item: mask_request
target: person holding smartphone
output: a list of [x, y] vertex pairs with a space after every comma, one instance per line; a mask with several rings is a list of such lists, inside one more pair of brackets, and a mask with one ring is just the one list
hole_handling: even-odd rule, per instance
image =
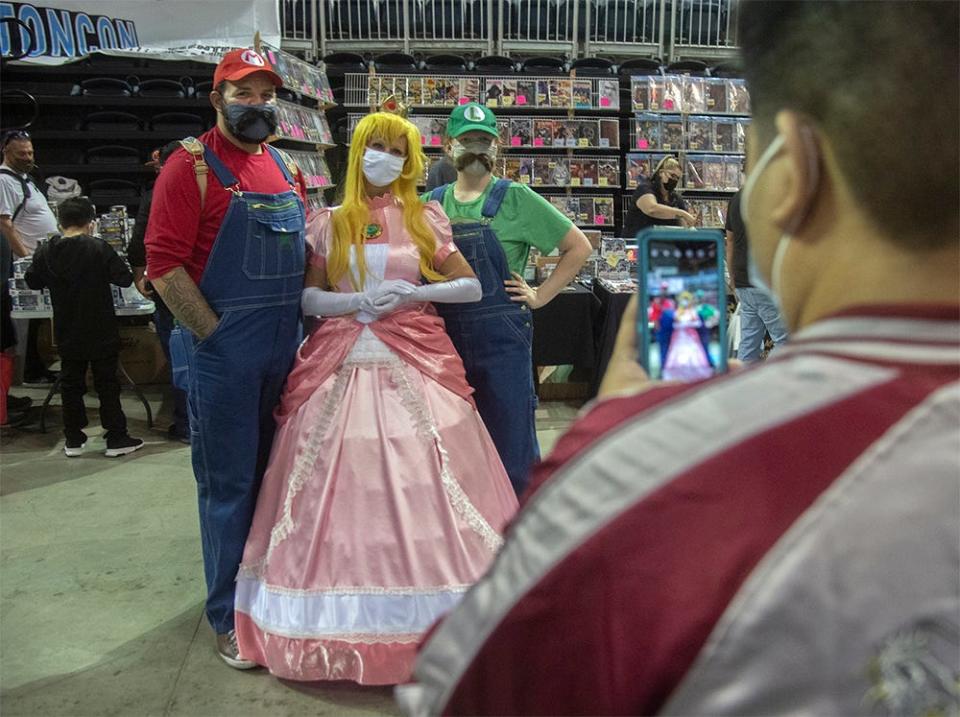
[[668, 155], [659, 162], [649, 178], [638, 176], [638, 184], [630, 199], [624, 226], [624, 236], [634, 238], [641, 230], [657, 225], [692, 227], [697, 223], [695, 217], [687, 211], [687, 204], [676, 190], [682, 177], [681, 165], [675, 157]]
[[[738, 31], [753, 112], [748, 138], [749, 173], [740, 199], [756, 275], [779, 299], [792, 339], [768, 361], [705, 382], [668, 385], [650, 381], [637, 362], [636, 298], [627, 308], [597, 403], [585, 411], [539, 467], [493, 567], [428, 638], [402, 699], [407, 713], [464, 715], [581, 714], [767, 715], [944, 714], [956, 711], [960, 622], [960, 302], [960, 161], [958, 100], [960, 3], [862, 3], [815, 0], [753, 0], [740, 3]], [[903, 77], [911, 77], [910, 102], [903, 102]]]

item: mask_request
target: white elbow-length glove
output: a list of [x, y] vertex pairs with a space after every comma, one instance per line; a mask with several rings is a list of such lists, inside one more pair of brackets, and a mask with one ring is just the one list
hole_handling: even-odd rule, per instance
[[358, 312], [372, 314], [376, 317], [377, 312], [372, 302], [372, 295], [368, 292], [337, 292], [327, 291], [314, 287], [307, 287], [302, 291], [301, 306], [304, 314], [309, 316], [328, 317], [339, 316]]
[[417, 301], [444, 303], [465, 303], [479, 301], [482, 297], [482, 286], [477, 278], [460, 278], [447, 281], [421, 285], [416, 285], [403, 280], [385, 280], [373, 291], [372, 300], [374, 306], [381, 315], [391, 312], [405, 303]]

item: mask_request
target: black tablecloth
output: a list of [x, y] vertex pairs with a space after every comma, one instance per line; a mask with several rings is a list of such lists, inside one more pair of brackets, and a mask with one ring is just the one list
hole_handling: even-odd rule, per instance
[[547, 305], [533, 312], [534, 327], [533, 338], [533, 363], [537, 366], [570, 365], [590, 369], [596, 366], [596, 343], [595, 334], [596, 318], [600, 307], [597, 299], [590, 290], [578, 284], [572, 284], [573, 290], [561, 292]]
[[612, 354], [621, 319], [628, 303], [633, 293], [612, 293], [595, 280], [592, 291], [599, 303], [599, 313], [595, 324], [596, 328], [597, 361], [595, 375], [591, 386], [590, 397], [595, 396]]

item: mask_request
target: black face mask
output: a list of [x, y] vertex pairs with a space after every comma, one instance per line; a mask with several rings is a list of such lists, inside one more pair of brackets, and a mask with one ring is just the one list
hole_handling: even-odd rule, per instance
[[244, 142], [255, 144], [263, 142], [276, 132], [278, 121], [276, 105], [270, 104], [250, 105], [235, 103], [224, 103], [223, 112], [227, 126], [235, 137]]

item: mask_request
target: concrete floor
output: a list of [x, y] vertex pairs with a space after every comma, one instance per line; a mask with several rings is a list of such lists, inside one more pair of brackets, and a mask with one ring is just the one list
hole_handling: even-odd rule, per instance
[[[238, 672], [224, 665], [214, 653], [212, 632], [202, 613], [204, 593], [193, 476], [188, 446], [166, 440], [161, 430], [147, 431], [144, 407], [123, 393], [131, 434], [146, 439], [147, 448], [121, 459], [106, 459], [95, 407], [90, 414], [89, 440], [84, 456], [69, 460], [63, 455], [58, 406], [50, 406], [46, 435], [34, 425], [23, 430], [3, 430], [0, 462], [0, 711], [5, 716], [203, 715], [397, 715], [390, 688], [362, 688], [350, 683], [299, 684], [277, 680], [264, 671]], [[575, 416], [577, 405], [551, 402], [538, 409], [538, 432], [545, 455]], [[163, 428], [170, 424], [160, 389], [146, 392]], [[14, 395], [30, 395], [39, 406], [46, 391], [14, 388]], [[97, 405], [88, 395], [88, 408]]]

